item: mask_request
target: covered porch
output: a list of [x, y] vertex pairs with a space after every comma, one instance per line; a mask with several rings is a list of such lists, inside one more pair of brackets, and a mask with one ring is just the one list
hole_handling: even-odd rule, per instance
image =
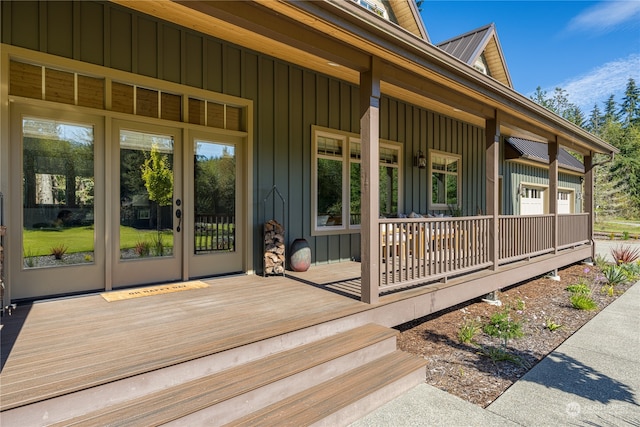
[[[299, 346], [318, 339], [370, 324], [392, 327], [589, 257], [593, 248], [589, 242], [499, 265], [493, 270], [485, 268], [462, 274], [451, 268], [450, 275], [426, 286], [416, 286], [392, 293], [392, 286], [385, 286], [376, 305], [359, 302], [360, 262], [351, 262], [313, 266], [308, 272], [289, 273], [286, 277], [245, 275], [203, 280], [207, 287], [186, 291], [108, 302], [99, 294], [45, 301], [19, 306], [12, 315], [2, 317], [2, 420], [9, 425], [48, 425], [74, 415], [74, 408], [84, 411], [124, 402], [188, 381]], [[402, 257], [398, 253], [395, 262], [400, 266]], [[456, 226], [473, 221], [460, 219]], [[416, 258], [407, 249], [408, 259]]]

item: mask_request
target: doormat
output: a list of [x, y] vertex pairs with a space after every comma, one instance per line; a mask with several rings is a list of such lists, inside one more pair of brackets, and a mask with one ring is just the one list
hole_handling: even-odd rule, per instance
[[145, 287], [128, 289], [124, 290], [101, 293], [101, 295], [106, 301], [111, 302], [155, 295], [171, 293], [195, 289], [207, 288], [209, 285], [200, 281], [191, 282], [168, 284]]

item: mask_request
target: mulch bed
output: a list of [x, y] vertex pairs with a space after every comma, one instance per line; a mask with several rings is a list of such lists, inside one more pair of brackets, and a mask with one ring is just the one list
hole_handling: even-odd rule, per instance
[[[555, 281], [543, 276], [496, 293], [504, 306], [496, 306], [477, 300], [399, 326], [399, 349], [424, 357], [428, 361], [426, 382], [436, 387], [484, 408], [492, 402], [530, 369], [631, 286], [631, 284], [617, 285], [613, 297], [603, 292], [601, 284], [593, 284], [601, 269], [597, 267], [576, 264], [560, 271], [561, 281]], [[476, 334], [472, 343], [461, 343], [458, 337], [461, 327], [467, 322], [474, 321], [479, 324], [486, 324], [492, 314], [504, 310], [506, 306], [510, 307], [511, 315], [522, 320], [524, 337], [508, 340], [507, 353], [519, 357], [520, 363], [508, 361], [492, 361], [489, 357], [480, 354], [479, 348], [500, 348], [500, 341], [481, 331]], [[592, 287], [592, 297], [597, 303], [599, 309], [592, 311], [578, 310], [572, 307], [566, 287], [586, 280]], [[562, 326], [553, 332], [547, 327], [549, 321]]]

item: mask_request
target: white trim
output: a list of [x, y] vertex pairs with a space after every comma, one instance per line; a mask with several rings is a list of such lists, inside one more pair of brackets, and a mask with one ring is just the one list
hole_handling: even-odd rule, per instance
[[[311, 147], [312, 151], [311, 166], [311, 234], [313, 236], [360, 233], [360, 224], [351, 225], [350, 220], [350, 164], [355, 163], [360, 163], [360, 161], [351, 159], [350, 143], [361, 143], [360, 135], [353, 133], [312, 125], [312, 136]], [[328, 226], [318, 227], [317, 200], [318, 179], [317, 174], [317, 159], [322, 158], [332, 158], [328, 156], [318, 155], [317, 139], [320, 135], [342, 141], [343, 145], [341, 156], [343, 179], [342, 206], [348, 208], [342, 210], [342, 224], [338, 226]], [[380, 147], [396, 150], [398, 159], [397, 164], [392, 166], [398, 168], [398, 194], [397, 209], [399, 213], [403, 202], [403, 145], [397, 142], [380, 139]]]
[[433, 185], [432, 181], [433, 173], [442, 173], [446, 175], [455, 175], [453, 173], [445, 171], [433, 170], [433, 160], [434, 154], [438, 156], [444, 157], [447, 159], [455, 159], [458, 163], [457, 171], [455, 174], [457, 176], [457, 193], [456, 197], [457, 201], [457, 207], [461, 207], [461, 197], [462, 191], [461, 187], [462, 181], [462, 172], [463, 168], [462, 161], [462, 156], [458, 154], [441, 151], [433, 149], [430, 149], [428, 153], [428, 186], [427, 184], [428, 192], [428, 204], [430, 209], [438, 210], [449, 209], [450, 205], [446, 203], [434, 203], [432, 191]]
[[[234, 139], [240, 138], [244, 141], [242, 163], [244, 172], [243, 211], [238, 213], [238, 222], [242, 221], [245, 231], [243, 241], [237, 243], [243, 247], [243, 270], [248, 274], [254, 274], [252, 224], [254, 209], [253, 204], [253, 123], [254, 117], [252, 100], [192, 87], [70, 59], [0, 43], [0, 190], [5, 196], [5, 219], [8, 224], [14, 220], [9, 210], [10, 182], [13, 175], [9, 155], [11, 136], [10, 108], [37, 108], [63, 115], [86, 116], [100, 116], [103, 123], [102, 137], [105, 142], [95, 155], [103, 160], [96, 163], [105, 171], [112, 171], [116, 159], [112, 159], [110, 145], [113, 138], [113, 120], [133, 121], [142, 124], [178, 128], [183, 136], [191, 132], [225, 135]], [[95, 78], [104, 79], [104, 109], [65, 104], [13, 95], [9, 96], [10, 64], [12, 60]], [[182, 96], [183, 121], [174, 121], [112, 111], [112, 85], [114, 81]], [[188, 123], [188, 98], [195, 98], [211, 102], [242, 108], [245, 131], [236, 131]], [[114, 266], [112, 258], [109, 254], [113, 253], [113, 244], [110, 235], [110, 224], [105, 224], [104, 235], [96, 234], [96, 240], [104, 242], [105, 258], [104, 285], [106, 290], [111, 290], [113, 281], [112, 274]], [[113, 182], [104, 182], [104, 206], [113, 206]], [[19, 235], [9, 230], [5, 241], [10, 244], [12, 240], [20, 240]], [[6, 283], [11, 283], [13, 268], [7, 264], [5, 271]], [[9, 286], [5, 294], [7, 299], [11, 299], [11, 290]], [[78, 94], [74, 92], [74, 99], [78, 99]], [[44, 92], [45, 86], [43, 81], [42, 86]]]

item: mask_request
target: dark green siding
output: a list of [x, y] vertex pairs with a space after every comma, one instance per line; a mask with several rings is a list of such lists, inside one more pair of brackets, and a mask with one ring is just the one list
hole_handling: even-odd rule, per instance
[[[311, 237], [311, 126], [316, 125], [359, 134], [359, 89], [355, 86], [216, 39], [109, 3], [95, 2], [6, 2], [2, 4], [2, 42], [18, 46], [221, 93], [242, 97], [254, 101], [253, 146], [254, 193], [252, 197], [254, 249], [255, 269], [262, 270], [262, 222], [272, 218], [282, 221], [282, 207], [278, 199], [271, 199], [265, 204], [264, 199], [275, 184], [287, 201], [284, 215], [288, 242], [301, 237], [309, 240], [315, 263], [325, 263], [359, 257], [360, 247], [359, 234]], [[381, 101], [381, 138], [402, 143], [404, 156], [404, 199], [400, 211], [425, 213], [430, 211], [428, 196], [428, 172], [413, 167], [413, 158], [419, 149], [428, 155], [430, 148], [462, 156], [462, 191], [463, 213], [470, 216], [484, 211], [485, 173], [484, 131], [479, 128], [385, 96]]]

